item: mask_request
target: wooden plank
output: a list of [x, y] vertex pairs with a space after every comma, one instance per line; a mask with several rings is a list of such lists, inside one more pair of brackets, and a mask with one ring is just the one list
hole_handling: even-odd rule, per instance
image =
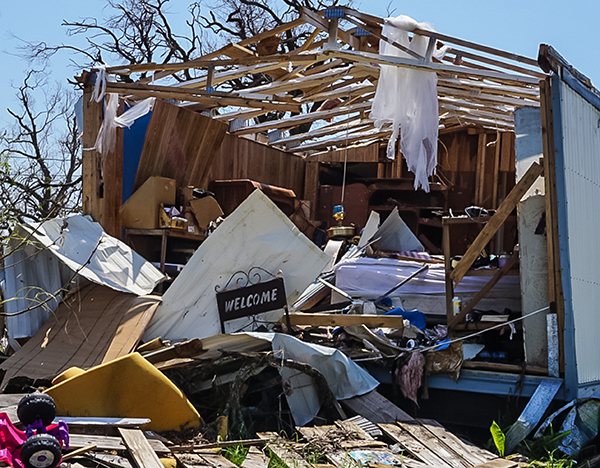
[[376, 423], [392, 424], [398, 421], [411, 421], [415, 419], [413, 418], [395, 405], [390, 401], [375, 390], [366, 394], [341, 401], [342, 406], [346, 407], [370, 421]]
[[216, 468], [237, 468], [237, 465], [221, 455], [211, 450], [201, 450], [194, 453], [199, 456], [207, 462], [209, 466]]
[[195, 338], [196, 339], [189, 340], [161, 349], [145, 354], [143, 358], [154, 364], [178, 358], [186, 358], [197, 357], [203, 352], [201, 339]]
[[86, 458], [97, 461], [103, 464], [117, 468], [134, 468], [130, 461], [126, 458], [115, 454], [99, 452], [97, 451], [86, 455]]
[[[102, 199], [100, 198], [101, 172], [100, 163], [101, 157], [97, 151], [87, 149], [94, 147], [97, 136], [102, 124], [102, 102], [98, 103], [91, 99], [93, 87], [87, 82], [84, 87], [83, 102], [83, 130], [82, 145], [84, 149], [82, 153], [82, 210], [84, 215], [90, 215], [96, 221], [102, 223]], [[85, 80], [92, 79], [92, 74], [85, 74]]]
[[261, 433], [257, 433], [257, 436], [262, 439], [268, 439], [267, 448], [273, 453], [289, 468], [313, 468], [311, 464], [306, 461], [300, 454], [290, 448], [290, 442], [283, 439], [273, 432], [265, 432]]
[[410, 434], [421, 443], [430, 451], [436, 455], [453, 468], [463, 468], [471, 466], [454, 453], [452, 451], [447, 445], [436, 436], [421, 425], [418, 421], [414, 422], [398, 422], [397, 425]]
[[543, 174], [543, 167], [537, 163], [533, 163], [526, 173], [508, 195], [499, 207], [495, 214], [491, 217], [451, 274], [452, 280], [457, 284], [459, 283], [485, 246], [508, 217], [522, 197], [539, 176]]
[[131, 427], [136, 428], [151, 422], [150, 418], [125, 418], [93, 417], [74, 417], [60, 416], [55, 418], [54, 423], [58, 423], [58, 421], [62, 420], [70, 426], [101, 427]]
[[423, 35], [428, 37], [435, 36], [438, 40], [448, 42], [473, 49], [482, 52], [498, 56], [529, 65], [537, 69], [539, 66], [536, 60], [531, 58], [508, 52], [461, 39], [440, 33], [436, 31], [429, 31], [417, 28], [413, 32], [416, 34]]
[[496, 271], [494, 275], [478, 293], [461, 309], [460, 313], [455, 316], [449, 321], [448, 326], [449, 329], [453, 329], [459, 322], [463, 320], [466, 316], [487, 294], [509, 270], [515, 266], [518, 260], [518, 252], [514, 252], [503, 267]]
[[205, 187], [208, 183], [207, 177], [214, 159], [227, 131], [227, 125], [183, 108], [178, 107], [158, 99], [155, 104], [146, 135], [135, 180], [134, 189], [138, 188], [151, 176], [161, 176], [176, 179], [178, 188], [191, 185], [197, 187]]
[[137, 429], [119, 428], [119, 432], [123, 439], [125, 446], [139, 468], [164, 468], [158, 457], [141, 430]]
[[438, 467], [447, 467], [452, 466], [445, 460], [437, 455], [427, 447], [420, 441], [414, 437], [406, 430], [395, 424], [377, 424], [387, 436], [391, 438], [401, 446], [405, 450], [418, 460], [428, 465], [432, 465]]
[[262, 451], [256, 447], [250, 447], [245, 459], [241, 466], [244, 468], [268, 468], [269, 464], [269, 460]]
[[513, 460], [506, 459], [500, 458], [496, 458], [498, 459], [493, 460], [477, 465], [477, 468], [516, 468], [520, 464]]
[[[74, 449], [85, 447], [91, 445], [97, 445], [98, 450], [119, 451], [125, 451], [127, 448], [120, 437], [76, 434], [69, 434], [69, 443], [71, 448]], [[156, 453], [163, 454], [170, 453], [169, 449], [160, 441], [155, 439], [148, 439], [148, 442], [152, 448]]]
[[533, 77], [489, 70], [483, 70], [431, 62], [427, 63], [413, 59], [363, 52], [343, 50], [324, 50], [322, 54], [326, 57], [334, 57], [341, 58], [358, 62], [373, 62], [386, 65], [409, 68], [423, 71], [427, 71], [462, 76], [483, 78], [497, 81], [501, 83], [514, 84], [519, 84], [538, 85], [539, 80]]
[[548, 78], [540, 83], [541, 99], [542, 106], [541, 111], [544, 163], [546, 169], [545, 174], [546, 231], [548, 250], [548, 261], [550, 313], [556, 313], [558, 324], [559, 358], [559, 372], [564, 372], [565, 363], [564, 356], [565, 303], [562, 282], [562, 274], [558, 225], [558, 206], [556, 180], [556, 161], [554, 141], [554, 122], [551, 86], [552, 80]]
[[497, 456], [490, 452], [474, 445], [463, 441], [455, 435], [447, 430], [437, 421], [430, 419], [419, 419], [420, 424], [443, 442], [459, 457], [465, 460], [470, 466], [476, 466], [497, 458]]
[[[385, 315], [353, 314], [335, 314], [313, 313], [290, 313], [289, 316], [291, 325], [333, 326], [341, 326], [364, 325], [370, 328], [386, 327], [391, 328], [403, 328], [403, 316]], [[280, 320], [285, 322], [285, 316]]]

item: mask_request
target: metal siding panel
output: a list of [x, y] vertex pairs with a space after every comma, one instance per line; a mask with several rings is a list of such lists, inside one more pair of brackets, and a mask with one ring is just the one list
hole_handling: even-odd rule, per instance
[[563, 143], [563, 167], [556, 170], [564, 170], [564, 192], [568, 230], [567, 245], [570, 263], [564, 272], [569, 276], [562, 279], [569, 282], [571, 293], [565, 300], [570, 302], [573, 318], [578, 381], [580, 385], [600, 380], [600, 362], [597, 358], [600, 354], [600, 315], [597, 309], [600, 302], [600, 264], [597, 260], [600, 256], [600, 245], [597, 241], [597, 237], [600, 232], [600, 219], [595, 205], [600, 199], [600, 112], [578, 93], [565, 83], [561, 83], [561, 108]]

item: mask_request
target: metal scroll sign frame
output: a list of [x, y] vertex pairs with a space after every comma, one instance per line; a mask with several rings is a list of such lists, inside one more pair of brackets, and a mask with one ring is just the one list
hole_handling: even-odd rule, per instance
[[283, 277], [279, 275], [275, 275], [260, 267], [252, 267], [248, 272], [238, 271], [231, 276], [224, 288], [215, 287], [222, 332], [225, 333], [225, 322], [235, 319], [253, 316], [261, 313], [284, 308], [288, 330], [290, 323]]

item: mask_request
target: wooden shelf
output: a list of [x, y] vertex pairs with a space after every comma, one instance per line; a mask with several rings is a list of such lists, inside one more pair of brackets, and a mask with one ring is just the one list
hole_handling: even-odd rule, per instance
[[164, 236], [178, 238], [201, 241], [205, 240], [206, 236], [198, 234], [194, 234], [190, 233], [185, 230], [181, 229], [170, 228], [160, 229], [146, 229], [126, 228], [125, 230], [126, 236], [149, 236], [160, 237]]

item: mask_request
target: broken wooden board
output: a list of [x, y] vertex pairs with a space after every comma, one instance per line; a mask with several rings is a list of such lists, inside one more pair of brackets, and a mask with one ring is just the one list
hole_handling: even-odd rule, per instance
[[269, 464], [269, 460], [263, 452], [263, 451], [255, 447], [250, 447], [245, 459], [241, 466], [244, 468], [268, 468]]
[[[329, 445], [338, 449], [354, 449], [364, 447], [388, 447], [384, 442], [375, 440], [355, 424], [337, 421], [335, 426], [296, 427], [296, 430], [307, 440], [308, 444], [318, 443], [319, 447], [326, 447]], [[337, 424], [342, 423], [342, 428]]]
[[299, 454], [290, 447], [290, 442], [283, 439], [273, 432], [266, 432], [262, 433], [257, 433], [257, 437], [268, 440], [266, 447], [274, 454], [289, 468], [313, 468], [313, 466], [309, 463]]
[[375, 390], [367, 394], [340, 401], [341, 404], [370, 421], [374, 423], [386, 423], [393, 424], [397, 421], [413, 421], [414, 419], [395, 405], [390, 401]]
[[418, 419], [417, 421], [425, 428], [435, 435], [449, 447], [459, 458], [463, 459], [472, 466], [476, 466], [490, 461], [499, 459], [495, 454], [464, 441], [452, 433], [448, 431], [437, 421], [429, 419]]
[[237, 465], [236, 465], [221, 455], [211, 450], [205, 450], [201, 451], [196, 451], [193, 453], [181, 453], [176, 455], [176, 458], [182, 463], [184, 467], [191, 468], [201, 467], [224, 468], [237, 468]]
[[452, 466], [427, 447], [419, 440], [413, 437], [412, 435], [402, 428], [395, 424], [379, 424], [379, 426], [387, 436], [391, 438], [397, 443], [413, 457], [419, 461], [428, 465], [440, 467], [448, 467]]
[[[82, 448], [91, 445], [97, 445], [98, 450], [117, 451], [125, 451], [127, 448], [120, 437], [74, 434], [69, 434], [69, 444], [72, 449]], [[154, 439], [148, 439], [149, 444], [156, 453], [163, 454], [167, 454], [171, 452], [161, 441]]]
[[114, 290], [105, 286], [90, 284], [69, 294], [61, 303], [36, 334], [20, 349], [0, 366], [6, 372], [2, 384], [3, 389], [13, 377], [26, 377], [32, 379], [51, 379], [71, 367], [79, 367], [85, 369], [107, 362], [132, 352], [138, 344], [160, 301], [158, 296], [139, 296]]
[[164, 468], [160, 460], [144, 435], [143, 432], [138, 429], [119, 428], [119, 433], [121, 434], [124, 443], [133, 459], [139, 468]]
[[133, 468], [133, 466], [127, 458], [114, 454], [102, 452], [93, 452], [86, 454], [86, 457], [97, 462], [116, 468]]

